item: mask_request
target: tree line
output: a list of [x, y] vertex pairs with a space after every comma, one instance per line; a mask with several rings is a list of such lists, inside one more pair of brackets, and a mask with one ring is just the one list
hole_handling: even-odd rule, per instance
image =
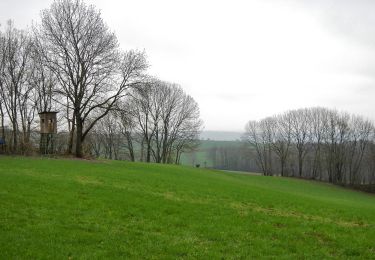
[[98, 157], [101, 154], [110, 159], [117, 159], [121, 156], [125, 159], [133, 161], [137, 160], [149, 162], [151, 161], [159, 163], [179, 163], [182, 152], [188, 152], [196, 149], [199, 144], [198, 137], [203, 122], [199, 119], [199, 112], [198, 105], [191, 96], [187, 95], [180, 86], [152, 78], [149, 82], [145, 83], [140, 87], [134, 88], [130, 91], [128, 96], [123, 101], [118, 103], [115, 108], [106, 119], [101, 121], [92, 132], [92, 137], [89, 142]]
[[159, 80], [147, 74], [148, 62], [144, 51], [132, 50], [122, 51], [116, 36], [104, 22], [99, 11], [94, 6], [85, 4], [82, 0], [56, 0], [49, 8], [41, 11], [41, 21], [28, 30], [18, 30], [10, 20], [0, 34], [0, 108], [2, 149], [11, 154], [30, 153], [35, 152], [38, 136], [38, 112], [59, 110], [58, 119], [60, 132], [58, 136], [58, 151], [80, 157], [87, 155], [106, 156], [112, 158], [121, 158], [117, 155], [125, 152], [131, 160], [139, 160], [161, 162], [177, 162], [182, 151], [195, 148], [202, 123], [199, 116], [199, 107], [193, 98], [185, 93], [179, 85]]
[[250, 145], [255, 152], [257, 165], [260, 171], [265, 175], [272, 175], [291, 176], [325, 181], [336, 184], [349, 185], [375, 184], [375, 135], [373, 123], [363, 117], [325, 108], [318, 107], [293, 110], [257, 121], [249, 121], [245, 128], [244, 141]]
[[[206, 167], [223, 170], [240, 171], [246, 171], [251, 172], [258, 171], [258, 168], [254, 158], [255, 158], [254, 150], [249, 148], [247, 145], [239, 140], [235, 141], [204, 141], [211, 145], [203, 149], [205, 155], [206, 163]], [[193, 153], [190, 159], [196, 161], [196, 157]]]

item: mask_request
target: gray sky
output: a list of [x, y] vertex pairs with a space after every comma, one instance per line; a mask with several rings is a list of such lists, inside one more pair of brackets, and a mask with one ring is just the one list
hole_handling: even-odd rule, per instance
[[[188, 1], [164, 0], [159, 1], [151, 0], [124, 1], [104, 0], [86, 0], [101, 10], [104, 20], [116, 32], [123, 49], [135, 48], [146, 50], [151, 67], [149, 73], [165, 80], [178, 83], [198, 101], [206, 130], [222, 130], [241, 131], [248, 120], [258, 119], [291, 109], [303, 107], [320, 106], [356, 113], [375, 120], [374, 106], [375, 90], [375, 1], [355, 0], [282, 0], [213, 1], [193, 0]], [[33, 21], [39, 22], [39, 11], [50, 6], [52, 0], [0, 0], [0, 21], [3, 25], [7, 19], [13, 19], [17, 27], [24, 28]]]

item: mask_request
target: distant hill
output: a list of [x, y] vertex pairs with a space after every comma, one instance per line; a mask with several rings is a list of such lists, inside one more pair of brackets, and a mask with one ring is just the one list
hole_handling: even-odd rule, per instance
[[206, 140], [225, 141], [231, 141], [240, 140], [243, 133], [242, 132], [228, 131], [213, 131], [207, 130], [209, 131], [203, 131], [200, 136], [201, 141], [202, 140]]

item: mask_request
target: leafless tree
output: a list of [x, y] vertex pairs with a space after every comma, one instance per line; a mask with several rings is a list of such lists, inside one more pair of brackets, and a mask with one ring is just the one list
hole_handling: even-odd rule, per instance
[[129, 87], [139, 84], [143, 77], [142, 73], [147, 67], [145, 56], [143, 52], [131, 51], [121, 54], [115, 34], [111, 32], [102, 19], [100, 13], [92, 5], [87, 5], [79, 0], [56, 0], [49, 9], [43, 10], [41, 26], [35, 30], [38, 43], [44, 51], [44, 55], [50, 70], [55, 73], [60, 85], [59, 93], [67, 98], [73, 110], [75, 125], [76, 146], [75, 153], [76, 157], [82, 157], [82, 144], [90, 131], [99, 120], [106, 116], [116, 103], [125, 93]]
[[[5, 63], [5, 52], [4, 54], [5, 48], [5, 37], [4, 37], [2, 32], [0, 30], [0, 90], [4, 89], [3, 88], [3, 86], [4, 78], [3, 80], [4, 75]], [[5, 110], [3, 98], [3, 95], [0, 95], [0, 105], [1, 129], [1, 136], [2, 142], [5, 142]]]
[[272, 131], [274, 132], [273, 136], [274, 138], [271, 143], [272, 148], [279, 159], [280, 163], [280, 172], [281, 176], [285, 176], [285, 169], [287, 164], [287, 160], [289, 155], [289, 151], [291, 143], [291, 118], [286, 115], [282, 115], [275, 117], [274, 124], [272, 125], [274, 129]]
[[197, 145], [198, 136], [202, 126], [202, 122], [199, 118], [199, 106], [191, 96], [185, 94], [181, 87], [176, 84], [168, 84], [166, 83], [160, 92], [164, 99], [161, 111], [161, 123], [159, 132], [161, 132], [161, 137], [159, 143], [159, 147], [161, 147], [161, 154], [160, 158], [163, 163], [171, 162], [172, 154], [176, 154], [175, 161], [179, 162], [179, 157], [183, 151], [194, 150]]
[[141, 138], [141, 144], [140, 142], [141, 150], [141, 161], [145, 160], [147, 162], [151, 162], [152, 140], [155, 133], [155, 126], [152, 121], [152, 117], [150, 109], [151, 105], [151, 98], [153, 90], [152, 86], [152, 82], [146, 82], [137, 88], [131, 93], [133, 109], [132, 110], [132, 114], [137, 125]]
[[180, 163], [180, 158], [182, 153], [195, 151], [198, 147], [200, 143], [198, 138], [202, 129], [203, 122], [199, 117], [199, 111], [198, 104], [189, 96], [185, 96], [182, 102], [182, 105], [179, 109], [174, 120], [173, 120], [168, 124], [172, 126], [169, 131], [168, 138], [166, 135], [167, 140], [163, 145], [163, 162], [171, 162], [172, 158], [173, 158], [172, 154], [175, 154], [175, 163]]
[[312, 177], [317, 179], [321, 179], [322, 177], [323, 158], [322, 157], [323, 141], [327, 131], [328, 127], [328, 119], [329, 111], [324, 108], [316, 107], [318, 108], [312, 108], [308, 110], [309, 134], [312, 144], [313, 149], [313, 153], [312, 173]]
[[336, 111], [331, 111], [329, 115], [329, 120], [326, 139], [325, 141], [327, 152], [326, 160], [329, 178], [329, 181], [335, 183], [340, 183], [343, 177], [346, 158], [347, 153], [346, 148], [349, 133], [348, 120], [350, 116], [346, 113], [341, 114]]
[[202, 122], [199, 117], [199, 108], [194, 99], [185, 93], [180, 86], [153, 78], [150, 78], [129, 92], [129, 96], [120, 103], [116, 108], [116, 113], [120, 127], [120, 131], [126, 140], [124, 143], [129, 152], [130, 159], [135, 161], [134, 143], [138, 143], [141, 150], [140, 159], [149, 162], [153, 161], [159, 163], [178, 163], [182, 152], [190, 151], [196, 148], [198, 143], [197, 140], [202, 126]]
[[310, 139], [309, 133], [308, 128], [309, 130], [308, 119], [308, 113], [307, 109], [301, 109], [297, 110], [293, 110], [288, 113], [288, 117], [290, 117], [291, 129], [291, 136], [295, 144], [298, 156], [297, 155], [298, 167], [298, 174], [301, 178], [303, 171], [303, 165], [305, 157], [308, 151]]
[[244, 140], [254, 147], [256, 151], [257, 157], [257, 162], [261, 169], [264, 175], [272, 175], [272, 158], [271, 160], [272, 152], [271, 146], [272, 138], [272, 132], [270, 128], [273, 121], [270, 117], [265, 119], [260, 121], [261, 122], [253, 121], [248, 122], [245, 128]]
[[120, 131], [118, 122], [117, 122], [113, 112], [109, 112], [104, 118], [102, 118], [96, 126], [98, 135], [93, 137], [100, 140], [95, 141], [102, 144], [103, 153], [105, 158], [118, 160], [119, 158], [121, 142], [120, 137]]
[[362, 166], [363, 158], [368, 147], [373, 137], [374, 130], [373, 126], [370, 121], [369, 121], [357, 116], [352, 116], [349, 123], [350, 132], [349, 137], [349, 142], [347, 146], [348, 158], [348, 169], [349, 173], [348, 180], [350, 184], [361, 181], [359, 179], [360, 171]]
[[29, 141], [30, 127], [33, 117], [34, 107], [29, 104], [31, 92], [33, 91], [32, 87], [28, 83], [28, 70], [31, 48], [31, 42], [29, 37], [26, 32], [14, 28], [12, 21], [9, 21], [5, 32], [3, 36], [2, 53], [2, 58], [1, 81], [0, 88], [4, 108], [12, 126], [12, 151], [17, 153], [19, 142], [19, 126], [21, 125], [23, 136], [22, 143], [23, 145]]
[[129, 158], [131, 161], [135, 161], [134, 141], [134, 137], [136, 130], [136, 125], [135, 118], [131, 115], [134, 115], [133, 111], [133, 104], [130, 99], [125, 101], [119, 102], [115, 111], [115, 114], [118, 120], [119, 131], [125, 140], [123, 143], [126, 148], [127, 149], [129, 154]]

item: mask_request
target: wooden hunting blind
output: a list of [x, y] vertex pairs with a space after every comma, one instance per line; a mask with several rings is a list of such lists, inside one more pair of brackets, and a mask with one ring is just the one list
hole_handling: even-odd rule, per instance
[[50, 154], [54, 153], [55, 145], [55, 136], [57, 132], [57, 119], [56, 114], [59, 112], [51, 111], [45, 111], [39, 113], [40, 121], [40, 152], [43, 154]]

